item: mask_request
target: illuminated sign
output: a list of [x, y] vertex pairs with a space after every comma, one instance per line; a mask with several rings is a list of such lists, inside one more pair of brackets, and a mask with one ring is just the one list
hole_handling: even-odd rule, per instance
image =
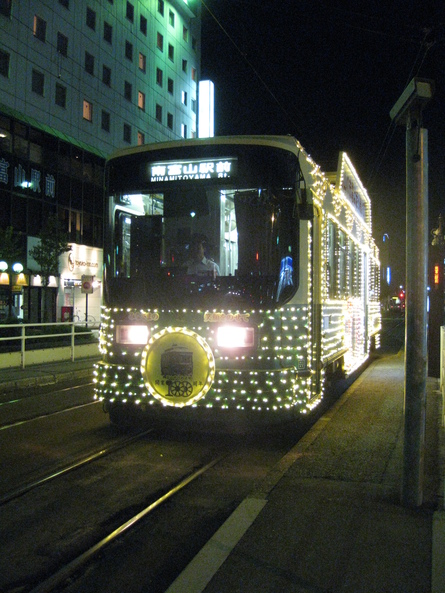
[[152, 163], [148, 164], [148, 174], [151, 182], [169, 182], [195, 180], [218, 179], [230, 178], [236, 173], [236, 158], [220, 158], [212, 159], [187, 160]]

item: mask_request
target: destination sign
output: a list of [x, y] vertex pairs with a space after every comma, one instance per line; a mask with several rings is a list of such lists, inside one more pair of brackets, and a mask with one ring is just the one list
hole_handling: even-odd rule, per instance
[[218, 179], [232, 178], [236, 172], [237, 158], [219, 158], [217, 159], [204, 159], [173, 161], [149, 163], [148, 168], [148, 173], [150, 182], [169, 182], [195, 180]]

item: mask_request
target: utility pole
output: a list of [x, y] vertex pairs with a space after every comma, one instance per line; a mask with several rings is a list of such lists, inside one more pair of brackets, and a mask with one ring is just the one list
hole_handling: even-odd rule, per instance
[[404, 432], [403, 469], [401, 498], [403, 506], [418, 507], [423, 501], [424, 459], [426, 408], [427, 352], [427, 280], [428, 258], [428, 140], [427, 131], [421, 127], [422, 110], [433, 95], [433, 82], [429, 80], [413, 78], [391, 111], [390, 116], [397, 123], [406, 126], [406, 295], [405, 318], [405, 375]]

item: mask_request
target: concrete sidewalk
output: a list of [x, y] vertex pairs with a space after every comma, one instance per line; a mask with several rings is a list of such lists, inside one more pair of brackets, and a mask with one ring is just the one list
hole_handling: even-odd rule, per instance
[[17, 390], [65, 382], [66, 381], [93, 378], [93, 366], [98, 357], [89, 357], [76, 360], [73, 362], [69, 361], [55, 362], [43, 364], [30, 365], [22, 369], [18, 367], [12, 367], [0, 370], [0, 398], [2, 393], [9, 393]]
[[424, 496], [424, 504], [418, 509], [404, 508], [400, 502], [404, 430], [403, 407], [404, 377], [403, 354], [375, 361], [341, 398], [288, 454], [250, 497], [246, 499], [170, 587], [167, 593], [418, 593], [445, 593], [445, 524], [443, 506], [443, 475], [441, 411], [441, 400], [437, 379], [428, 379]]

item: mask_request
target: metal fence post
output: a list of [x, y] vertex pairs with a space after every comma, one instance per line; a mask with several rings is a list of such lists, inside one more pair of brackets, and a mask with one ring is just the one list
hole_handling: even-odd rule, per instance
[[21, 368], [24, 369], [25, 367], [25, 361], [26, 341], [25, 335], [26, 333], [26, 326], [22, 324], [21, 331]]

